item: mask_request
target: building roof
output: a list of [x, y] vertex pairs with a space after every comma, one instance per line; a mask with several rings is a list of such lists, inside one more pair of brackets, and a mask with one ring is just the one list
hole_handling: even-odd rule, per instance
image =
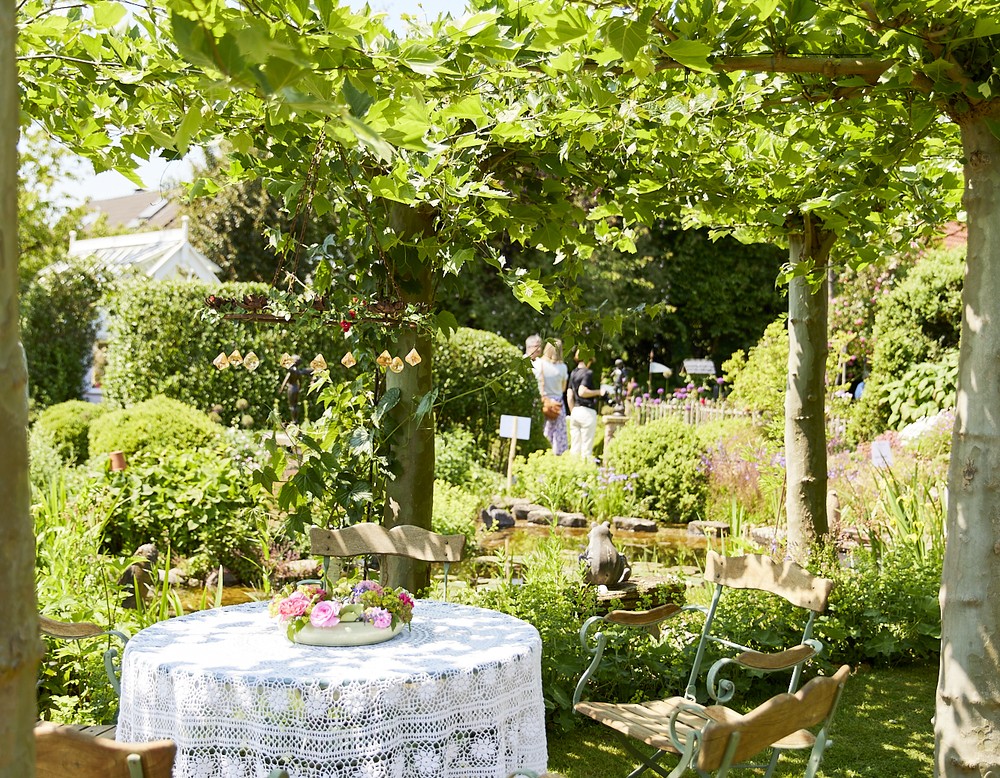
[[164, 229], [178, 226], [179, 208], [177, 204], [166, 198], [162, 192], [149, 190], [137, 190], [132, 194], [113, 198], [89, 201], [86, 206], [98, 216], [105, 216], [109, 227], [114, 230], [125, 229]]
[[942, 234], [939, 241], [941, 246], [948, 249], [958, 247], [965, 247], [967, 240], [967, 229], [966, 224], [959, 222], [949, 222], [943, 226]]
[[[121, 271], [131, 270], [157, 280], [177, 278], [191, 280], [195, 279], [210, 282], [218, 282], [221, 268], [194, 247], [188, 240], [188, 216], [183, 216], [180, 229], [163, 230], [82, 240], [76, 240], [75, 233], [71, 233], [69, 251], [69, 257], [94, 257], [110, 269]], [[53, 266], [53, 270], [58, 273], [63, 267]]]

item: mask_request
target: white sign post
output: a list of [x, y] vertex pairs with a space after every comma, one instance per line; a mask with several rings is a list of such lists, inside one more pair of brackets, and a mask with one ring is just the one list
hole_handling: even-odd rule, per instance
[[530, 438], [531, 418], [508, 415], [501, 415], [499, 435], [503, 438], [510, 438], [511, 442], [508, 460], [507, 477], [507, 490], [511, 491], [513, 480], [513, 466], [515, 458], [516, 445], [517, 439], [526, 440]]

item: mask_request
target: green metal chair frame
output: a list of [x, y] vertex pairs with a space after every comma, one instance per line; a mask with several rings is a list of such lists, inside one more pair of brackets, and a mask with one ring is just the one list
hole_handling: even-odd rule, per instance
[[[707, 555], [704, 579], [715, 586], [710, 606], [679, 606], [672, 604], [641, 612], [614, 611], [604, 616], [595, 616], [585, 622], [580, 633], [583, 647], [594, 656], [577, 684], [573, 700], [575, 710], [615, 729], [625, 736], [625, 747], [642, 762], [628, 777], [634, 778], [649, 768], [664, 776], [669, 774], [657, 762], [667, 753], [679, 754], [683, 764], [689, 764], [699, 748], [701, 735], [689, 736], [706, 728], [707, 723], [698, 710], [708, 711], [707, 716], [725, 722], [740, 714], [719, 704], [706, 707], [698, 702], [698, 693], [708, 646], [714, 644], [731, 654], [713, 662], [705, 678], [706, 695], [717, 703], [729, 702], [735, 694], [735, 683], [719, 677], [722, 672], [736, 666], [765, 673], [791, 671], [787, 694], [794, 694], [800, 683], [804, 664], [822, 650], [822, 644], [812, 637], [816, 617], [826, 609], [833, 582], [810, 574], [793, 561], [777, 563], [766, 556], [723, 557], [710, 550]], [[600, 663], [607, 643], [607, 637], [602, 630], [594, 633], [591, 647], [591, 631], [605, 624], [644, 628], [657, 634], [660, 623], [682, 611], [700, 611], [705, 619], [683, 696], [634, 705], [582, 702], [585, 687]], [[718, 605], [725, 592], [731, 589], [754, 589], [771, 593], [808, 612], [799, 645], [774, 653], [759, 652], [715, 634]], [[768, 765], [751, 765], [766, 768], [765, 778], [772, 777], [782, 750], [814, 748], [819, 736], [797, 727], [793, 732], [771, 741], [772, 754]], [[650, 757], [630, 742], [629, 737], [641, 740], [657, 749]], [[676, 734], [678, 716], [682, 717], [685, 740], [681, 749]], [[818, 759], [827, 745], [826, 735]]]
[[430, 563], [442, 563], [444, 574], [444, 595], [447, 600], [448, 576], [450, 564], [461, 561], [466, 539], [464, 535], [442, 535], [416, 526], [400, 525], [387, 529], [378, 523], [361, 523], [340, 529], [328, 529], [312, 526], [309, 532], [312, 553], [323, 557], [323, 575], [326, 580], [330, 573], [331, 558], [366, 557], [371, 555], [380, 556], [402, 556]]

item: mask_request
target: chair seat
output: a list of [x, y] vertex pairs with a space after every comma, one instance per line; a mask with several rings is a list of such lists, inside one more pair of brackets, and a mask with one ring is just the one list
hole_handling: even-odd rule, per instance
[[[669, 722], [672, 715], [683, 704], [692, 704], [686, 698], [677, 696], [662, 700], [657, 700], [640, 703], [619, 704], [584, 701], [575, 705], [575, 711], [591, 718], [627, 736], [664, 751], [679, 754], [670, 737]], [[815, 736], [807, 730], [801, 729], [781, 739], [773, 746], [788, 750], [810, 749], [815, 742]], [[704, 719], [687, 712], [683, 712], [677, 717], [676, 730], [677, 736], [683, 741], [692, 730], [701, 730], [705, 724]], [[734, 723], [742, 718], [742, 714], [723, 705], [702, 706], [703, 714], [720, 723]]]
[[[70, 724], [61, 726], [67, 727], [75, 731], [83, 733], [91, 736], [111, 740], [115, 740], [116, 736], [116, 724], [88, 725]], [[36, 722], [36, 726], [51, 723], [41, 720]]]

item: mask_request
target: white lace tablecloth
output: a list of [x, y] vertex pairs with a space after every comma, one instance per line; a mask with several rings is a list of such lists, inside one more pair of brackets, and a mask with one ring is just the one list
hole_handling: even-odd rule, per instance
[[121, 706], [116, 738], [132, 742], [171, 737], [178, 747], [173, 778], [265, 778], [273, 767], [284, 767], [292, 778], [413, 778], [431, 776], [454, 778], [503, 778], [520, 767], [544, 772], [547, 761], [540, 665], [542, 643], [534, 626], [498, 612], [454, 604], [419, 600], [411, 627], [386, 643], [359, 647], [313, 647], [289, 643], [282, 627], [268, 617], [264, 602], [199, 612], [162, 622], [141, 631], [127, 643], [123, 661]]

